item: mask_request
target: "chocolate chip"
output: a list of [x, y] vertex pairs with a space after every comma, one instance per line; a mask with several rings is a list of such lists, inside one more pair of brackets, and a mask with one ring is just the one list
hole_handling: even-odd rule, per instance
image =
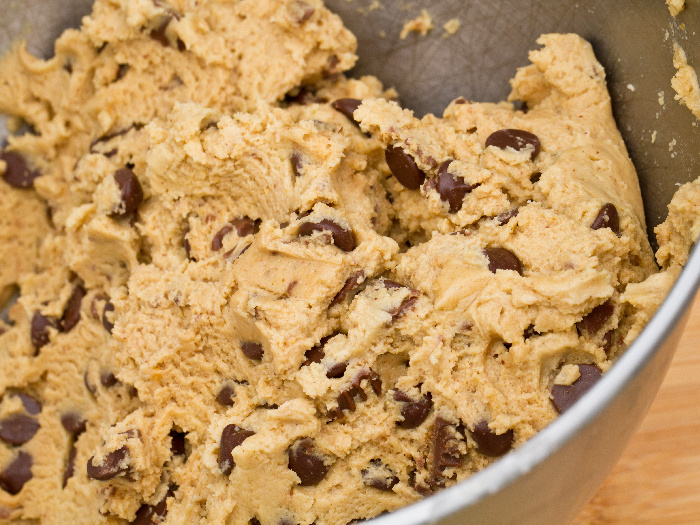
[[326, 373], [326, 377], [335, 379], [340, 378], [344, 375], [348, 365], [347, 361], [341, 363], [337, 363], [328, 368]]
[[334, 245], [347, 253], [351, 251], [356, 247], [355, 239], [353, 232], [328, 219], [323, 219], [318, 222], [305, 222], [300, 225], [298, 232], [299, 236], [308, 236], [317, 231], [322, 232], [327, 231], [331, 233]]
[[614, 305], [610, 299], [604, 303], [597, 306], [580, 321], [577, 325], [579, 332], [584, 331], [590, 334], [594, 334], [599, 331], [613, 314], [615, 310]]
[[87, 474], [90, 478], [101, 481], [105, 481], [110, 480], [124, 473], [128, 472], [130, 468], [127, 460], [130, 455], [126, 446], [122, 447], [108, 454], [105, 458], [103, 463], [99, 465], [94, 465], [94, 457], [90, 458], [87, 464]]
[[355, 124], [358, 124], [353, 115], [355, 110], [362, 104], [361, 100], [350, 98], [342, 98], [336, 100], [331, 103], [331, 107], [337, 111], [344, 115], [349, 119]]
[[150, 505], [144, 504], [137, 510], [135, 519], [129, 523], [133, 525], [156, 525], [162, 523], [167, 514], [167, 498], [173, 496], [173, 492], [171, 488], [166, 494], [160, 502], [155, 505]]
[[304, 164], [302, 160], [302, 155], [297, 152], [292, 153], [290, 158], [293, 171], [296, 178], [302, 175], [302, 169]]
[[515, 208], [508, 211], [502, 213], [496, 216], [496, 219], [499, 225], [504, 225], [508, 223], [511, 219], [517, 216], [519, 212], [519, 208]]
[[615, 340], [614, 342], [615, 329], [607, 331], [603, 337], [603, 349], [607, 355], [613, 347]]
[[31, 467], [33, 463], [32, 455], [24, 451], [20, 451], [15, 459], [0, 472], [0, 488], [12, 495], [18, 494], [22, 489], [26, 482], [32, 478]]
[[449, 203], [449, 213], [455, 213], [461, 209], [464, 197], [479, 185], [467, 184], [463, 178], [449, 172], [449, 166], [453, 161], [448, 159], [439, 166], [437, 174], [437, 182], [436, 189], [442, 201]]
[[619, 216], [616, 208], [612, 203], [608, 203], [602, 206], [598, 214], [591, 225], [591, 229], [595, 230], [603, 228], [610, 228], [619, 238], [620, 234]]
[[67, 332], [77, 325], [80, 319], [81, 305], [82, 301], [86, 294], [86, 290], [81, 286], [76, 286], [67, 302], [59, 325], [62, 332]]
[[338, 407], [327, 414], [329, 418], [334, 419], [343, 415], [343, 411], [348, 410], [352, 412], [356, 410], [355, 398], [359, 397], [361, 401], [365, 401], [369, 398], [361, 385], [362, 381], [366, 379], [369, 383], [376, 395], [380, 395], [382, 391], [382, 383], [378, 374], [372, 370], [363, 369], [357, 374], [351, 383], [349, 388], [341, 392], [337, 399]]
[[83, 375], [84, 384], [87, 389], [93, 396], [96, 394], [97, 388], [90, 380], [89, 377], [89, 370], [85, 370], [84, 374]]
[[31, 342], [37, 354], [38, 354], [39, 350], [49, 342], [49, 328], [55, 328], [57, 323], [54, 318], [42, 315], [39, 311], [35, 311], [32, 317], [30, 331]]
[[106, 388], [110, 388], [120, 382], [112, 372], [102, 372], [100, 375], [100, 383]]
[[111, 312], [114, 312], [115, 308], [113, 304], [108, 300], [104, 306], [102, 318], [102, 324], [106, 331], [107, 331], [111, 334], [114, 327], [113, 322], [109, 319]]
[[235, 466], [235, 463], [232, 456], [232, 451], [247, 439], [255, 434], [255, 432], [241, 428], [234, 424], [229, 424], [223, 429], [220, 442], [218, 463], [220, 468], [225, 475], [229, 475]]
[[[188, 260], [192, 261], [193, 259], [191, 255], [192, 249], [189, 240], [186, 235], [183, 238], [183, 246]], [[189, 227], [188, 230], [189, 232]]]
[[522, 150], [529, 146], [534, 147], [530, 157], [533, 161], [541, 151], [541, 143], [537, 136], [532, 133], [523, 130], [515, 129], [502, 129], [491, 134], [486, 140], [485, 147], [494, 146], [501, 149], [511, 148], [517, 151]]
[[394, 177], [405, 187], [410, 190], [418, 190], [425, 180], [426, 176], [424, 172], [418, 168], [413, 157], [404, 152], [402, 148], [389, 145], [387, 148], [385, 154], [386, 161]]
[[216, 401], [223, 406], [233, 406], [235, 401], [235, 392], [234, 388], [230, 385], [224, 385], [219, 392], [216, 397]]
[[144, 197], [143, 191], [140, 182], [132, 170], [127, 168], [121, 168], [114, 173], [114, 178], [120, 190], [121, 203], [112, 211], [111, 216], [115, 218], [121, 218], [126, 217], [136, 212]]
[[601, 378], [602, 374], [601, 370], [595, 365], [583, 364], [578, 365], [580, 377], [570, 385], [553, 385], [551, 391], [553, 404], [558, 412], [562, 413], [567, 410], [579, 399]]
[[405, 298], [399, 306], [392, 310], [388, 312], [392, 317], [392, 322], [397, 320], [400, 317], [408, 310], [412, 308], [417, 301], [418, 297], [414, 295], [410, 295]]
[[128, 64], [119, 64], [119, 65], [115, 79], [115, 82], [121, 80], [127, 74], [130, 69], [130, 65]]
[[211, 246], [212, 251], [219, 251], [223, 246], [223, 240], [233, 229], [233, 225], [229, 224], [226, 224], [216, 233], [212, 241]]
[[248, 341], [246, 341], [241, 343], [241, 349], [244, 355], [250, 359], [256, 361], [261, 361], [263, 357], [264, 353], [262, 344]]
[[444, 487], [445, 482], [444, 471], [448, 468], [459, 468], [462, 463], [462, 456], [459, 450], [457, 434], [455, 425], [442, 418], [441, 416], [437, 416], [433, 428], [433, 438], [430, 479], [430, 483], [433, 488], [440, 487]]
[[28, 441], [35, 435], [39, 428], [39, 423], [32, 417], [22, 414], [13, 414], [0, 421], [0, 439], [9, 444], [16, 446], [24, 444]]
[[360, 270], [360, 271], [353, 273], [345, 282], [343, 286], [330, 303], [329, 307], [331, 307], [341, 303], [354, 291], [359, 288], [358, 283], [363, 280], [365, 275], [364, 271]]
[[300, 479], [300, 486], [313, 486], [319, 484], [326, 476], [328, 469], [323, 459], [316, 453], [314, 440], [310, 438], [303, 438], [291, 446], [288, 451], [288, 466]]
[[20, 153], [9, 151], [1, 151], [0, 157], [6, 164], [6, 169], [3, 178], [8, 184], [16, 188], [24, 189], [33, 187], [34, 180], [41, 175], [38, 171], [34, 171], [30, 170], [24, 157]]
[[400, 413], [402, 417], [402, 421], [397, 421], [397, 426], [406, 429], [414, 429], [421, 425], [427, 418], [433, 406], [432, 396], [429, 392], [417, 401], [415, 401], [398, 389], [393, 396], [398, 401], [406, 403], [401, 409]]
[[169, 432], [169, 436], [171, 439], [171, 444], [170, 446], [172, 454], [176, 456], [182, 456], [186, 455], [185, 433], [176, 431], [174, 429]]
[[477, 450], [480, 454], [491, 457], [498, 457], [503, 455], [511, 449], [514, 436], [512, 428], [501, 434], [496, 434], [489, 428], [487, 420], [480, 420], [470, 432], [472, 437], [477, 444]]
[[261, 525], [261, 523], [258, 518], [254, 517], [250, 519], [249, 524], [250, 525]]
[[534, 172], [530, 177], [530, 181], [532, 184], [536, 184], [540, 180], [541, 176], [541, 172]]
[[28, 413], [32, 415], [36, 415], [40, 413], [42, 409], [41, 403], [33, 397], [28, 394], [21, 392], [14, 392], [10, 393], [10, 397], [18, 397], [22, 403], [23, 407]]
[[77, 453], [74, 442], [71, 442], [65, 469], [63, 474], [62, 487], [65, 488], [68, 480], [74, 475], [75, 467], [75, 460]]
[[260, 219], [254, 220], [246, 216], [240, 218], [236, 218], [231, 221], [231, 225], [235, 228], [239, 237], [244, 237], [248, 235], [253, 235], [259, 231]]
[[522, 263], [514, 253], [504, 248], [494, 247], [490, 248], [486, 248], [482, 251], [488, 260], [488, 267], [491, 272], [495, 274], [497, 270], [512, 270], [522, 275], [523, 271]]
[[290, 10], [295, 21], [297, 25], [301, 25], [305, 22], [315, 13], [315, 9], [311, 5], [306, 2], [302, 0], [295, 0], [290, 6]]
[[383, 464], [380, 459], [370, 459], [371, 468], [363, 469], [361, 473], [363, 479], [363, 483], [368, 486], [384, 491], [391, 491], [395, 485], [399, 483], [399, 480], [392, 470]]
[[534, 325], [533, 326], [532, 324], [527, 327], [524, 332], [523, 337], [526, 340], [536, 335], [540, 335], [538, 334], [540, 333], [535, 330]]
[[171, 44], [167, 37], [166, 32], [168, 26], [173, 18], [171, 15], [167, 15], [164, 19], [158, 26], [149, 33], [150, 38], [156, 41], [165, 47], [167, 47]]
[[72, 412], [62, 414], [61, 418], [61, 422], [64, 428], [67, 432], [73, 436], [77, 436], [85, 432], [86, 428], [86, 422], [79, 414]]

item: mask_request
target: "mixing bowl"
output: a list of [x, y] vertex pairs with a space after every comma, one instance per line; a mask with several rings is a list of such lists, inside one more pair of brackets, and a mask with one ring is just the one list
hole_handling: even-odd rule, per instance
[[[605, 66], [616, 119], [640, 177], [650, 240], [655, 244], [653, 228], [665, 219], [667, 206], [678, 185], [697, 178], [696, 162], [700, 157], [700, 137], [693, 114], [674, 100], [671, 88], [673, 41], [685, 48], [690, 64], [700, 64], [700, 46], [694, 35], [700, 28], [700, 2], [691, 1], [677, 19], [672, 18], [662, 0], [648, 0], [564, 2], [560, 0], [496, 0], [490, 3], [473, 0], [412, 0], [327, 0], [327, 6], [342, 16], [347, 26], [358, 36], [360, 60], [352, 74], [373, 74], [400, 92], [402, 104], [420, 115], [428, 112], [439, 113], [457, 95], [479, 101], [502, 101], [510, 90], [508, 82], [517, 67], [527, 64], [527, 51], [535, 47], [536, 37], [545, 32], [575, 32], [590, 40], [601, 63]], [[615, 464], [651, 403], [669, 365], [700, 279], [700, 251], [696, 250], [667, 299], [640, 336], [595, 387], [573, 407], [527, 443], [469, 479], [413, 505], [377, 519], [377, 525], [397, 525], [485, 523], [566, 523], [582, 508]], [[90, 10], [91, 0], [0, 0], [0, 53], [19, 37], [28, 38], [30, 52], [47, 58], [52, 52], [52, 43], [64, 28], [79, 26], [80, 18]], [[434, 19], [435, 27], [427, 36], [412, 34], [402, 40], [398, 36], [405, 21], [418, 15], [424, 7]], [[442, 25], [452, 18], [462, 23], [455, 35], [448, 35]], [[5, 134], [4, 126], [0, 126], [0, 142]]]

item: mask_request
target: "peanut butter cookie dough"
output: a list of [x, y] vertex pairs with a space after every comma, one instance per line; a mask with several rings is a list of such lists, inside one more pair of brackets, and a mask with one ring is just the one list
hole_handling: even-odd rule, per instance
[[674, 202], [672, 222], [660, 229], [660, 261], [669, 272], [658, 273], [647, 238], [637, 178], [611, 114], [604, 73], [586, 42], [574, 35], [546, 35], [513, 80], [512, 102], [477, 104], [458, 97], [442, 115], [416, 119], [376, 78], [349, 79], [342, 74], [355, 63], [355, 39], [318, 0], [219, 1], [98, 0], [80, 30], [68, 30], [56, 43], [56, 57], [41, 62], [19, 45], [0, 65], [0, 110], [27, 123], [33, 132], [10, 138], [0, 164], [1, 299], [10, 309], [0, 324], [0, 521], [14, 523], [110, 523], [345, 524], [391, 511], [468, 477], [541, 430], [589, 389], [643, 327], [672, 282], [698, 230], [679, 236], [672, 225], [693, 223], [698, 200], [695, 186]]

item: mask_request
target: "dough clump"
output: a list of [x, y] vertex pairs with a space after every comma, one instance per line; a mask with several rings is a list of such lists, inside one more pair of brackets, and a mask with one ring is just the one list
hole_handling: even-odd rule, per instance
[[356, 39], [319, 0], [214, 1], [98, 0], [79, 30], [68, 30], [57, 40], [55, 57], [43, 62], [18, 45], [0, 64], [0, 111], [28, 125], [30, 133], [11, 136], [0, 161], [0, 243], [4, 256], [0, 272], [0, 299], [7, 308], [0, 325], [0, 521], [15, 523], [195, 523], [341, 525], [389, 512], [466, 478], [541, 431], [609, 369], [653, 313], [675, 278], [700, 230], [697, 219], [700, 181], [686, 187], [672, 203], [670, 221], [659, 227], [661, 274], [648, 242], [637, 178], [613, 119], [603, 71], [589, 44], [576, 35], [545, 35], [513, 80], [510, 101], [494, 104], [455, 99], [441, 116], [414, 117], [375, 77], [349, 78], [343, 74], [355, 64]]

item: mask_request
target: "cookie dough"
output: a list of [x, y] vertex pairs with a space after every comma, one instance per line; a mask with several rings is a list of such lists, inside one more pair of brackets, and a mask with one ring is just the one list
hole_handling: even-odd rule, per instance
[[[417, 118], [374, 78], [349, 79], [343, 73], [355, 63], [355, 39], [317, 0], [214, 1], [98, 0], [80, 30], [68, 30], [56, 43], [56, 57], [41, 62], [19, 45], [0, 65], [0, 110], [26, 122], [32, 132], [11, 138], [3, 153], [0, 240], [5, 258], [0, 277], [8, 314], [0, 326], [0, 521], [15, 523], [118, 523], [347, 524], [399, 508], [467, 477], [517, 447], [572, 405], [612, 364], [650, 316], [676, 274], [658, 271], [649, 245], [636, 175], [612, 117], [604, 72], [588, 44], [576, 35], [545, 35], [512, 82], [511, 102], [480, 104], [457, 98], [440, 117]], [[692, 188], [673, 207], [673, 219], [659, 230], [663, 268], [679, 268], [699, 228], [677, 236], [698, 199]]]

